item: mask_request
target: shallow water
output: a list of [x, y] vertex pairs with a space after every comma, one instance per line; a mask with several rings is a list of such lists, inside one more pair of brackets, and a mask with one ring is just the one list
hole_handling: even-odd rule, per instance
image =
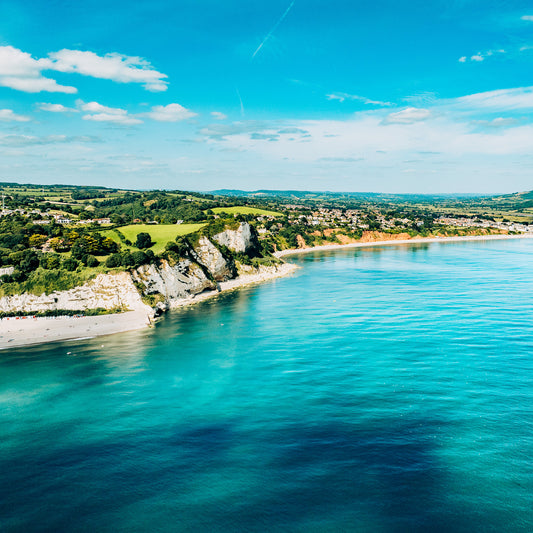
[[224, 295], [191, 308], [170, 313], [155, 329], [83, 341], [0, 353], [0, 528], [4, 531], [458, 531], [532, 531], [533, 523], [533, 240], [406, 245], [317, 253], [289, 259], [303, 267], [295, 275]]

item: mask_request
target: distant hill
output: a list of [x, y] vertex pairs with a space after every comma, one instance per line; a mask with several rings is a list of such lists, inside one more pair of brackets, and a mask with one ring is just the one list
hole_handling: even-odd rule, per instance
[[234, 197], [257, 198], [277, 198], [281, 199], [310, 200], [352, 199], [379, 202], [430, 202], [440, 201], [454, 199], [464, 199], [479, 198], [482, 194], [402, 194], [367, 192], [343, 192], [321, 191], [281, 190], [272, 190], [264, 189], [252, 191], [248, 191], [235, 189], [221, 189], [209, 192], [214, 195]]
[[520, 209], [533, 208], [533, 191], [529, 191], [525, 192], [519, 192], [511, 194], [494, 196], [489, 198], [484, 198], [485, 201], [496, 204], [500, 207]]

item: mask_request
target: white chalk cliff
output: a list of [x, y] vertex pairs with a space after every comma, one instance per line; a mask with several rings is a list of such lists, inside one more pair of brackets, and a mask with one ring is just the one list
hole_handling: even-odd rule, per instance
[[[246, 253], [257, 249], [257, 237], [248, 223], [241, 223], [237, 229], [233, 230], [228, 229], [214, 236], [211, 240], [205, 236], [200, 237], [197, 244], [189, 249], [186, 257], [172, 264], [167, 260], [161, 260], [151, 264], [143, 265], [131, 271], [114, 274], [100, 274], [85, 284], [67, 291], [57, 291], [50, 294], [34, 295], [28, 293], [0, 298], [0, 311], [11, 313], [23, 312], [27, 313], [60, 310], [83, 310], [100, 308], [111, 310], [117, 308], [145, 311], [150, 316], [170, 307], [174, 307], [205, 291], [218, 289], [218, 283], [238, 278], [238, 270], [233, 259], [224, 254], [213, 242], [234, 252]], [[274, 267], [256, 267], [247, 266], [239, 270], [244, 274], [260, 273]], [[153, 308], [143, 303], [143, 297], [157, 297]]]

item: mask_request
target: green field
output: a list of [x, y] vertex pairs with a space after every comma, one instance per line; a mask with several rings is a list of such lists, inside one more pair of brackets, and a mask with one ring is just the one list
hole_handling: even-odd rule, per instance
[[232, 207], [227, 207], [213, 208], [212, 211], [217, 214], [223, 213], [232, 214], [243, 214], [260, 215], [277, 217], [279, 216], [283, 216], [282, 213], [256, 208], [245, 206], [234, 206]]
[[[202, 223], [195, 224], [165, 225], [155, 225], [137, 224], [125, 226], [117, 228], [124, 236], [134, 244], [139, 233], [145, 232], [150, 234], [153, 242], [155, 243], [150, 249], [156, 254], [160, 253], [164, 250], [166, 242], [173, 241], [178, 236], [186, 235], [195, 232], [206, 225]], [[117, 234], [112, 230], [106, 230], [103, 234], [118, 243], [121, 243], [124, 249], [124, 245], [120, 240]]]

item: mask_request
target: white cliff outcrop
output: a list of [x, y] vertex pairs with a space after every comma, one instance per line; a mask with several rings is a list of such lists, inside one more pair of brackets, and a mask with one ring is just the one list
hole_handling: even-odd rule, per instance
[[209, 289], [216, 290], [216, 284], [206, 276], [205, 272], [198, 264], [194, 263], [187, 259], [185, 259], [172, 266], [166, 260], [162, 260], [157, 266], [154, 264], [144, 265], [134, 270], [131, 275], [136, 282], [141, 285], [142, 292], [146, 295], [160, 294], [166, 299], [180, 299], [190, 297]]
[[225, 246], [234, 252], [240, 252], [245, 253], [251, 249], [255, 248], [257, 244], [257, 239], [251, 227], [248, 223], [241, 223], [239, 227], [235, 230], [226, 230], [213, 236], [214, 240], [221, 245]]
[[191, 250], [191, 254], [198, 263], [202, 265], [208, 270], [215, 281], [225, 281], [234, 277], [236, 273], [233, 262], [224, 257], [220, 250], [206, 237], [204, 236], [199, 239], [198, 245]]
[[108, 310], [119, 309], [139, 310], [144, 309], [149, 312], [150, 308], [143, 303], [129, 273], [124, 272], [116, 274], [100, 274], [93, 279], [81, 286], [65, 291], [55, 291], [49, 294], [36, 295], [27, 293], [11, 296], [0, 297], [0, 311], [7, 313], [34, 313], [58, 310], [84, 311], [88, 309], [104, 308]]

